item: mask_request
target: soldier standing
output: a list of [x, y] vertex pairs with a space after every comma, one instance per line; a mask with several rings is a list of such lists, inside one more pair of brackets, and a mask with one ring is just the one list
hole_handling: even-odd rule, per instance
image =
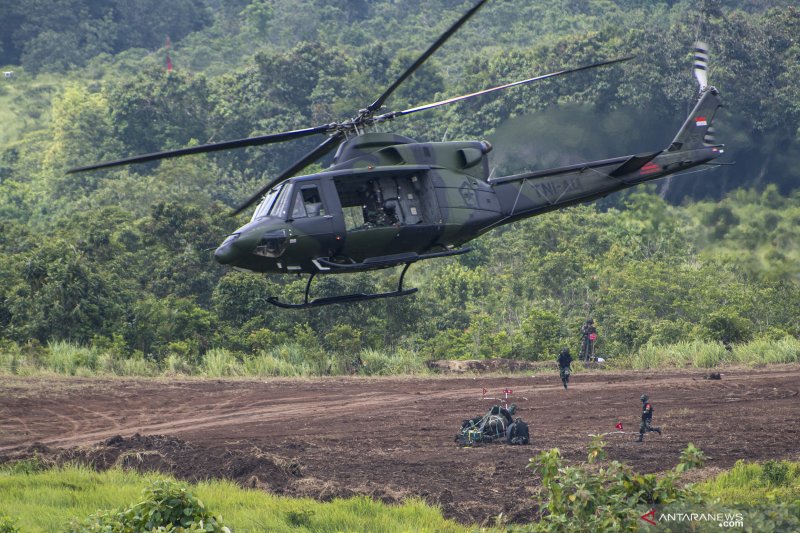
[[570, 367], [572, 360], [570, 353], [568, 348], [563, 348], [559, 355], [557, 359], [558, 362], [560, 375], [564, 388], [567, 389], [569, 378], [571, 372]]
[[661, 436], [661, 432], [660, 428], [651, 426], [653, 413], [653, 409], [652, 404], [649, 403], [648, 395], [644, 394], [639, 398], [642, 402], [642, 411], [638, 442], [642, 442], [645, 432], [656, 432]]
[[597, 331], [594, 325], [593, 319], [589, 318], [581, 328], [582, 342], [579, 356], [582, 361], [589, 361], [595, 359], [595, 342], [597, 338]]

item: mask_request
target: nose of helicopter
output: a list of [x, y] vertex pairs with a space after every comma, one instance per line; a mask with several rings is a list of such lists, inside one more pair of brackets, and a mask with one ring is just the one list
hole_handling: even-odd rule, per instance
[[226, 265], [236, 265], [236, 262], [243, 257], [251, 255], [258, 243], [263, 233], [262, 227], [248, 225], [240, 228], [226, 238], [214, 252], [214, 258], [219, 263]]
[[239, 255], [233, 244], [239, 236], [239, 235], [235, 233], [228, 236], [218, 248], [214, 251], [214, 257], [217, 262], [221, 264], [231, 264], [238, 255]]

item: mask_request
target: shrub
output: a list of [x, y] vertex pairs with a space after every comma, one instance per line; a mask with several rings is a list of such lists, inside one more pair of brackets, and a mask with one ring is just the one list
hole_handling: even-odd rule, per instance
[[602, 435], [594, 435], [590, 446], [587, 464], [575, 466], [564, 466], [558, 448], [542, 452], [527, 465], [540, 475], [542, 483], [539, 506], [542, 516], [539, 522], [531, 525], [530, 531], [637, 531], [643, 512], [655, 505], [685, 504], [695, 504], [701, 501], [699, 493], [690, 486], [683, 488], [679, 486], [678, 479], [679, 473], [702, 464], [704, 458], [702, 452], [690, 444], [681, 456], [681, 461], [675, 470], [660, 476], [653, 474], [637, 474], [629, 467], [617, 461], [613, 461], [605, 467], [595, 468], [587, 465], [603, 460], [604, 456]]
[[219, 533], [230, 533], [230, 529], [223, 524], [221, 517], [214, 515], [207, 511], [202, 501], [191, 493], [185, 484], [164, 480], [158, 480], [143, 491], [144, 500], [124, 510], [99, 512], [91, 516], [83, 524], [72, 523], [67, 533], [146, 531], [201, 531]]
[[20, 533], [21, 530], [16, 526], [16, 521], [9, 517], [4, 515], [0, 515], [0, 533]]

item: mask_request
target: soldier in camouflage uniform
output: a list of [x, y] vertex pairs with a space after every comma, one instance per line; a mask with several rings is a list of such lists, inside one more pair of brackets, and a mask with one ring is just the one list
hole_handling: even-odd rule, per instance
[[580, 360], [585, 361], [591, 361], [595, 359], [595, 344], [597, 337], [597, 330], [594, 325], [594, 321], [590, 317], [580, 329], [582, 339], [581, 343], [581, 347], [579, 355]]
[[649, 403], [649, 399], [647, 395], [643, 394], [640, 398], [642, 402], [642, 411], [638, 442], [642, 442], [645, 432], [656, 432], [661, 436], [661, 431], [659, 427], [652, 427], [651, 425], [653, 413], [653, 409], [652, 404]]
[[568, 348], [563, 348], [557, 359], [558, 362], [560, 375], [564, 387], [566, 390], [571, 372], [570, 369], [572, 358]]

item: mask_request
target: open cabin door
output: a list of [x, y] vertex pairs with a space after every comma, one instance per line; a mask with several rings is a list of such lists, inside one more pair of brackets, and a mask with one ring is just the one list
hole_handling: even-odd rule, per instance
[[441, 218], [427, 170], [407, 171], [393, 169], [393, 171], [376, 172], [334, 180], [336, 190], [341, 203], [347, 236], [341, 255], [357, 262], [367, 259], [402, 253], [423, 253], [437, 240], [442, 230]]

